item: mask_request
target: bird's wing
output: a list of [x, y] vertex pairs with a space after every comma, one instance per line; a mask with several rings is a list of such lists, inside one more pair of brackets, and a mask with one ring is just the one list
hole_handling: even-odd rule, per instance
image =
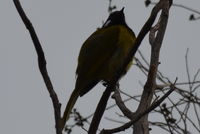
[[107, 63], [114, 53], [117, 48], [117, 46], [119, 30], [117, 27], [111, 27], [107, 28], [101, 29], [98, 30], [94, 33], [86, 40], [81, 49], [80, 52], [78, 60], [78, 66], [76, 71], [77, 75], [76, 88], [80, 88], [80, 94], [81, 96], [85, 94], [86, 93], [98, 83], [98, 82], [102, 79], [98, 77], [103, 74], [100, 73], [104, 73], [103, 70], [108, 63]]

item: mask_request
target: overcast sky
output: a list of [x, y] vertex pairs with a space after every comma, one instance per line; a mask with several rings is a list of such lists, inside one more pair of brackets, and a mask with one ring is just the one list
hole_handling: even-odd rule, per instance
[[[15, 8], [12, 0], [1, 0], [0, 3], [0, 64], [0, 104], [1, 108], [0, 113], [0, 134], [55, 134], [54, 123], [54, 115], [50, 98], [38, 69], [37, 60], [37, 56], [30, 37]], [[62, 111], [70, 95], [73, 90], [75, 82], [75, 71], [77, 64], [77, 59], [80, 48], [82, 44], [92, 32], [102, 25], [102, 21], [108, 17], [107, 6], [108, 8], [108, 0], [57, 0], [21, 0], [22, 5], [35, 28], [44, 50], [47, 62], [47, 68], [55, 89], [62, 104]], [[164, 40], [160, 58], [161, 64], [158, 68], [173, 81], [177, 76], [179, 82], [187, 81], [185, 70], [184, 57], [187, 48], [190, 48], [189, 55], [190, 72], [193, 75], [200, 66], [199, 58], [200, 42], [200, 20], [196, 21], [187, 21], [191, 12], [173, 6], [170, 12], [169, 22]], [[137, 35], [150, 13], [152, 6], [145, 8], [143, 0], [114, 0], [113, 4], [116, 4], [118, 9], [125, 6], [125, 14], [127, 23]], [[85, 116], [90, 115], [94, 110], [103, 91], [104, 87], [100, 85], [83, 97], [78, 100], [76, 106], [81, 113]], [[121, 88], [131, 94], [141, 93], [142, 87], [137, 83], [140, 81], [145, 84], [145, 78], [143, 74], [133, 67], [121, 81]], [[175, 3], [182, 4], [200, 10], [200, 0], [174, 0]], [[150, 49], [147, 39], [142, 42], [141, 50], [147, 58], [149, 57]], [[119, 124], [106, 121], [100, 124], [100, 128], [110, 128], [119, 126]], [[112, 112], [105, 113], [105, 116], [114, 117], [118, 116], [114, 113], [118, 108], [114, 108]], [[73, 133], [85, 133], [81, 128], [77, 128]], [[138, 105], [129, 105], [134, 110]], [[160, 131], [152, 129], [152, 133], [157, 133]], [[110, 100], [108, 104], [113, 104], [114, 100]], [[125, 133], [131, 132], [127, 130]]]

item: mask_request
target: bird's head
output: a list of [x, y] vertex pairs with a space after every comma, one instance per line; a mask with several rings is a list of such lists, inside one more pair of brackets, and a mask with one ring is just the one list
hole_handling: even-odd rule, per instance
[[123, 13], [124, 9], [124, 6], [120, 11], [116, 11], [111, 13], [106, 21], [103, 26], [104, 27], [106, 27], [114, 25], [126, 25], [124, 11]]

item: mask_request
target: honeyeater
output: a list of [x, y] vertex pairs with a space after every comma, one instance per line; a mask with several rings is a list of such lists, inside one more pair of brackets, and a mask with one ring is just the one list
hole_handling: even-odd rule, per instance
[[[128, 54], [130, 50], [133, 46], [136, 38], [134, 33], [128, 26], [125, 21], [125, 17], [123, 12], [124, 8], [123, 7], [120, 11], [116, 11], [110, 14], [107, 20], [102, 27], [96, 30], [83, 44], [80, 51], [78, 59], [78, 65], [76, 71], [77, 78], [74, 91], [71, 95], [64, 113], [63, 119], [64, 123], [68, 120], [71, 111], [75, 103], [79, 96], [82, 96], [92, 89], [98, 82], [102, 81], [108, 84], [117, 71], [122, 65]], [[127, 67], [123, 74], [125, 74], [132, 63], [130, 63]]]

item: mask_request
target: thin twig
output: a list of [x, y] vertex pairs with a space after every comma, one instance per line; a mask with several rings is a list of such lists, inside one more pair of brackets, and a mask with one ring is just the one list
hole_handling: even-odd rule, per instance
[[185, 55], [185, 57], [186, 71], [189, 84], [189, 86], [190, 92], [192, 90], [191, 81], [189, 70], [188, 60], [188, 56], [189, 50], [188, 47]]
[[[175, 3], [173, 3], [172, 6], [179, 7], [187, 10], [200, 15], [200, 11], [196, 10], [181, 4]], [[152, 2], [149, 4], [154, 4], [152, 5], [158, 4], [156, 2]]]
[[173, 6], [179, 7], [187, 10], [198, 14], [200, 15], [200, 11], [193, 9], [184, 5], [180, 4], [173, 3]]

